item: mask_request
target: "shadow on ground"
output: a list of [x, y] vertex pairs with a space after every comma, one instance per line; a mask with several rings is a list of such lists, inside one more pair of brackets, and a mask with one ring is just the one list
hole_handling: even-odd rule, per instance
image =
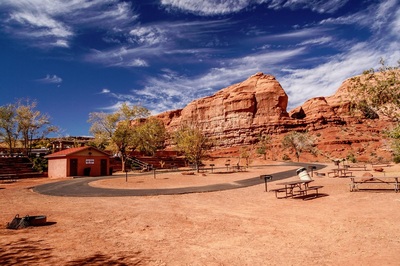
[[129, 254], [128, 256], [124, 255], [117, 255], [111, 256], [100, 253], [96, 253], [90, 256], [84, 258], [80, 258], [70, 261], [65, 264], [67, 266], [90, 265], [97, 266], [109, 265], [120, 266], [143, 265], [148, 265], [149, 261], [147, 258], [141, 258], [141, 252], [136, 252], [133, 254]]
[[47, 246], [43, 240], [33, 240], [26, 238], [22, 238], [12, 242], [0, 248], [0, 265], [28, 265], [30, 264], [35, 265], [45, 265], [52, 261], [52, 248]]

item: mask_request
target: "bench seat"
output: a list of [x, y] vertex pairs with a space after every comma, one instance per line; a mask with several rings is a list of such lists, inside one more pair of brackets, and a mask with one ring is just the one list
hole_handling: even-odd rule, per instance
[[[275, 194], [276, 198], [281, 199], [279, 198], [283, 198], [287, 196], [286, 193], [287, 192], [285, 188], [275, 188], [277, 189], [272, 189], [268, 191], [275, 192]], [[278, 193], [285, 193], [285, 196], [283, 197], [278, 197]]]
[[324, 187], [322, 186], [310, 186], [306, 189], [299, 190], [299, 192], [303, 194], [302, 196], [307, 196], [309, 191], [316, 191], [314, 192], [316, 193], [312, 194], [315, 198], [319, 196], [319, 192], [318, 190]]

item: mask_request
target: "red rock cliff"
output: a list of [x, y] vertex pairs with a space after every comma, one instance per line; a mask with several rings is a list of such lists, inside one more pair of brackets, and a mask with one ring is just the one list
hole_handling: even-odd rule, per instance
[[[317, 137], [317, 145], [324, 157], [346, 157], [349, 153], [363, 157], [367, 153], [376, 152], [383, 144], [381, 130], [389, 124], [381, 120], [369, 120], [349, 113], [350, 104], [347, 92], [349, 81], [345, 81], [335, 94], [329, 97], [317, 97], [309, 100], [289, 113], [287, 112], [288, 96], [274, 76], [257, 73], [246, 80], [223, 89], [211, 96], [199, 99], [190, 103], [183, 109], [163, 113], [157, 116], [164, 121], [168, 131], [173, 131], [183, 123], [197, 124], [209, 138], [214, 139], [219, 149], [244, 145], [254, 144], [258, 142], [260, 134], [269, 134], [273, 136], [275, 147], [279, 147], [284, 134], [293, 130], [302, 131], [306, 130]], [[280, 156], [283, 149], [276, 149], [275, 156]], [[383, 156], [388, 157], [387, 151]]]

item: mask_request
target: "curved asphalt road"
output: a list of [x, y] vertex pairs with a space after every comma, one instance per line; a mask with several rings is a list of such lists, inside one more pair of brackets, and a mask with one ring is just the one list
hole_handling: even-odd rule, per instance
[[[111, 176], [103, 176], [101, 177], [88, 177], [45, 184], [34, 187], [32, 191], [42, 194], [56, 196], [81, 197], [111, 197], [136, 196], [174, 195], [180, 194], [209, 192], [234, 189], [263, 184], [265, 179], [260, 179], [259, 176], [247, 179], [239, 180], [233, 183], [228, 183], [214, 184], [205, 186], [158, 189], [118, 189], [91, 187], [89, 183], [97, 180], [115, 178]], [[279, 180], [294, 176], [294, 169], [273, 174], [273, 180]], [[318, 170], [326, 167], [327, 165], [298, 163], [283, 164], [282, 166], [293, 166], [306, 167], [311, 165], [316, 166]], [[268, 164], [264, 167], [268, 168]], [[274, 167], [280, 167], [275, 165], [274, 165]]]

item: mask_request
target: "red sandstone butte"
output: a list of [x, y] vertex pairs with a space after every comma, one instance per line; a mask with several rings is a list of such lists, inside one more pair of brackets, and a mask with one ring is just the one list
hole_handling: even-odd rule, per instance
[[165, 112], [156, 116], [164, 122], [168, 131], [172, 131], [176, 129], [183, 123], [195, 124], [202, 129], [205, 135], [214, 140], [215, 148], [222, 149], [254, 144], [258, 142], [260, 135], [267, 134], [272, 135], [275, 156], [284, 155], [280, 145], [283, 135], [291, 131], [307, 131], [316, 138], [316, 145], [320, 152], [317, 157], [321, 159], [344, 157], [352, 155], [361, 159], [375, 161], [390, 158], [390, 152], [383, 137], [382, 130], [388, 127], [391, 123], [384, 119], [368, 119], [359, 114], [350, 113], [350, 98], [348, 92], [350, 80], [344, 82], [334, 95], [327, 97], [317, 97], [310, 99], [300, 106], [287, 113], [288, 96], [275, 77], [261, 73], [257, 73], [244, 81], [222, 89], [213, 95], [192, 101], [183, 109]]

